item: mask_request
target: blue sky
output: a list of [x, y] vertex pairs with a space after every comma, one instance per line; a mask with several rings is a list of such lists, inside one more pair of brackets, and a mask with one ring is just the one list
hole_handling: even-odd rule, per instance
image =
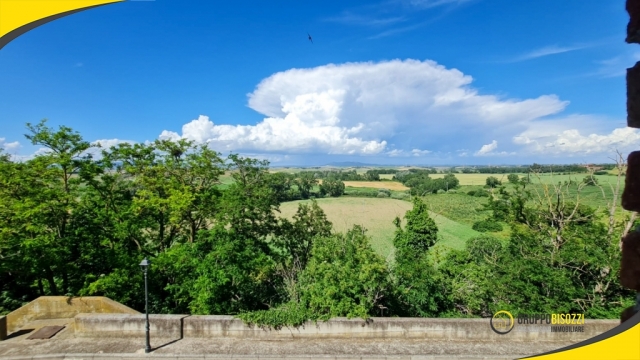
[[51, 22], [20, 36], [0, 51], [0, 146], [17, 158], [27, 158], [40, 150], [25, 139], [25, 123], [48, 118], [50, 126], [69, 125], [90, 141], [107, 146], [122, 141], [141, 142], [182, 137], [205, 143], [224, 154], [232, 152], [269, 159], [273, 165], [317, 165], [345, 160], [381, 164], [487, 164], [578, 163], [607, 161], [617, 149], [626, 153], [640, 146], [640, 133], [626, 127], [625, 69], [640, 59], [640, 48], [624, 43], [627, 20], [623, 1], [545, 0], [530, 1], [492, 0], [270, 1], [126, 1], [86, 11]]

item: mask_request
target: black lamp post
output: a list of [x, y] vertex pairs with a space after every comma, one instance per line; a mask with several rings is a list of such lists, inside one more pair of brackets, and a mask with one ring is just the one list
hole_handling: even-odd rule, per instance
[[149, 353], [151, 351], [150, 344], [150, 338], [149, 334], [150, 330], [149, 320], [148, 305], [148, 285], [147, 278], [148, 268], [150, 264], [149, 260], [145, 258], [140, 264], [141, 269], [144, 273], [145, 287], [145, 303], [146, 325], [146, 342], [145, 353]]

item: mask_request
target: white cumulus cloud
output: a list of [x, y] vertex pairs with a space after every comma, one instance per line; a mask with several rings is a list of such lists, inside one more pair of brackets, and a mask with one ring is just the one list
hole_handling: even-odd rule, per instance
[[[184, 125], [181, 133], [165, 130], [159, 136], [164, 139], [186, 138], [205, 143], [220, 151], [240, 151], [300, 154], [340, 154], [394, 156], [423, 156], [430, 153], [425, 150], [454, 151], [438, 148], [460, 141], [461, 134], [484, 133], [489, 126], [503, 132], [502, 137], [511, 138], [515, 131], [525, 131], [529, 121], [561, 112], [569, 104], [553, 95], [544, 95], [531, 99], [503, 99], [497, 96], [480, 94], [470, 86], [472, 78], [456, 69], [448, 69], [430, 60], [391, 60], [393, 61], [332, 64], [306, 69], [292, 69], [274, 74], [261, 81], [248, 96], [248, 106], [266, 117], [255, 125], [232, 125], [215, 123], [204, 115]], [[480, 136], [472, 141], [484, 141]], [[400, 145], [389, 149], [391, 143]]]
[[484, 145], [474, 154], [477, 156], [486, 155], [490, 153], [498, 147], [498, 145], [496, 140], [494, 140], [489, 144]]
[[15, 151], [21, 147], [21, 145], [18, 141], [10, 142], [6, 142], [6, 138], [2, 137], [4, 138], [0, 138], [0, 149], [3, 149], [7, 152]]
[[600, 135], [595, 133], [587, 134], [582, 133], [577, 129], [568, 129], [554, 134], [546, 133], [538, 133], [530, 131], [518, 135], [513, 138], [514, 143], [524, 145], [529, 152], [555, 155], [572, 156], [588, 154], [593, 154], [612, 153], [617, 150], [622, 152], [635, 151], [640, 141], [640, 132], [632, 128], [617, 128], [607, 134]]

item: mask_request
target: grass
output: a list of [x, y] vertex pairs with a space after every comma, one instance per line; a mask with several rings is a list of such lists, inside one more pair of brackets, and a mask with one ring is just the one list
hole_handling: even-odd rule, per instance
[[430, 211], [468, 226], [470, 229], [474, 222], [485, 219], [489, 215], [489, 211], [479, 211], [489, 200], [484, 197], [475, 197], [460, 193], [454, 194], [433, 194], [422, 197]]
[[[356, 198], [343, 197], [339, 198], [326, 198], [317, 200], [318, 204], [325, 212], [329, 221], [333, 223], [334, 231], [345, 232], [355, 224], [361, 225], [368, 230], [366, 234], [370, 235], [372, 248], [380, 255], [389, 261], [393, 259], [394, 252], [393, 241], [395, 230], [393, 221], [396, 216], [403, 218], [405, 213], [412, 208], [412, 204], [406, 201], [384, 198]], [[469, 226], [452, 220], [443, 215], [432, 212], [431, 215], [439, 229], [440, 242], [436, 246], [444, 250], [449, 249], [462, 249], [468, 238], [480, 235]], [[309, 203], [308, 200], [283, 203], [280, 208], [282, 217], [291, 218], [295, 213], [300, 203]]]
[[[500, 180], [505, 184], [508, 182], [507, 178], [508, 174], [479, 174], [474, 173], [470, 174], [454, 174], [462, 186], [471, 185], [486, 185], [486, 179], [491, 176], [495, 177]], [[585, 172], [580, 174], [561, 175], [559, 174], [538, 174], [539, 179], [532, 175], [530, 180], [534, 183], [539, 182], [551, 184], [554, 183], [572, 180], [581, 182], [587, 174]], [[610, 175], [593, 175], [598, 180], [600, 184], [615, 184], [617, 177]], [[431, 174], [430, 177], [435, 179], [439, 178], [443, 178], [446, 174]], [[521, 177], [526, 176], [526, 174], [516, 174]], [[624, 178], [622, 178], [622, 182], [624, 182]]]

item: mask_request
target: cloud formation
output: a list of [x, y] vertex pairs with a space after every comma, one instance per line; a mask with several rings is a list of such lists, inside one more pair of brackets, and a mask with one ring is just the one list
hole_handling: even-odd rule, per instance
[[529, 60], [542, 57], [574, 51], [584, 49], [590, 47], [590, 45], [584, 45], [564, 46], [552, 45], [537, 49], [522, 55], [511, 60], [510, 62], [517, 62]]
[[441, 6], [450, 5], [455, 5], [455, 6], [464, 4], [474, 0], [401, 0], [405, 3], [420, 9], [428, 9]]
[[325, 19], [325, 21], [331, 22], [335, 22], [349, 25], [366, 26], [373, 26], [373, 27], [390, 25], [395, 23], [402, 22], [406, 20], [404, 16], [382, 17], [380, 16], [355, 14], [350, 12], [343, 12], [341, 15]]
[[[215, 123], [204, 115], [183, 125], [181, 133], [165, 130], [159, 136], [163, 139], [190, 139], [200, 143], [207, 143], [215, 150], [278, 155], [352, 155], [386, 157], [418, 157], [427, 159], [444, 154], [466, 156], [474, 152], [456, 150], [461, 147], [478, 149], [475, 156], [494, 156], [538, 154], [559, 155], [584, 152], [588, 148], [591, 153], [610, 151], [611, 146], [630, 145], [639, 133], [631, 129], [610, 130], [604, 127], [602, 119], [577, 115], [549, 120], [551, 116], [560, 114], [569, 103], [552, 94], [526, 99], [503, 98], [489, 94], [481, 94], [471, 86], [472, 78], [456, 69], [449, 69], [430, 60], [391, 60], [393, 61], [334, 64], [305, 69], [292, 69], [274, 74], [260, 82], [248, 97], [248, 106], [266, 117], [255, 125], [233, 125]], [[576, 144], [555, 152], [549, 144], [559, 147], [562, 141]], [[504, 151], [496, 152], [499, 141]]]
[[1, 139], [0, 137], [0, 149], [4, 149], [5, 152], [11, 152], [16, 150], [20, 148], [21, 144], [17, 141], [11, 142], [6, 142], [6, 138], [2, 137]]
[[607, 134], [601, 135], [594, 133], [583, 135], [578, 129], [572, 129], [564, 130], [556, 134], [550, 134], [526, 132], [514, 137], [514, 143], [526, 146], [526, 152], [556, 155], [562, 155], [571, 157], [575, 156], [608, 153], [610, 154], [617, 150], [624, 152], [634, 151], [640, 141], [640, 134], [636, 129], [630, 128], [617, 128]]
[[484, 145], [474, 154], [477, 156], [485, 155], [492, 152], [494, 150], [498, 147], [497, 142], [498, 141], [494, 140], [489, 144]]

